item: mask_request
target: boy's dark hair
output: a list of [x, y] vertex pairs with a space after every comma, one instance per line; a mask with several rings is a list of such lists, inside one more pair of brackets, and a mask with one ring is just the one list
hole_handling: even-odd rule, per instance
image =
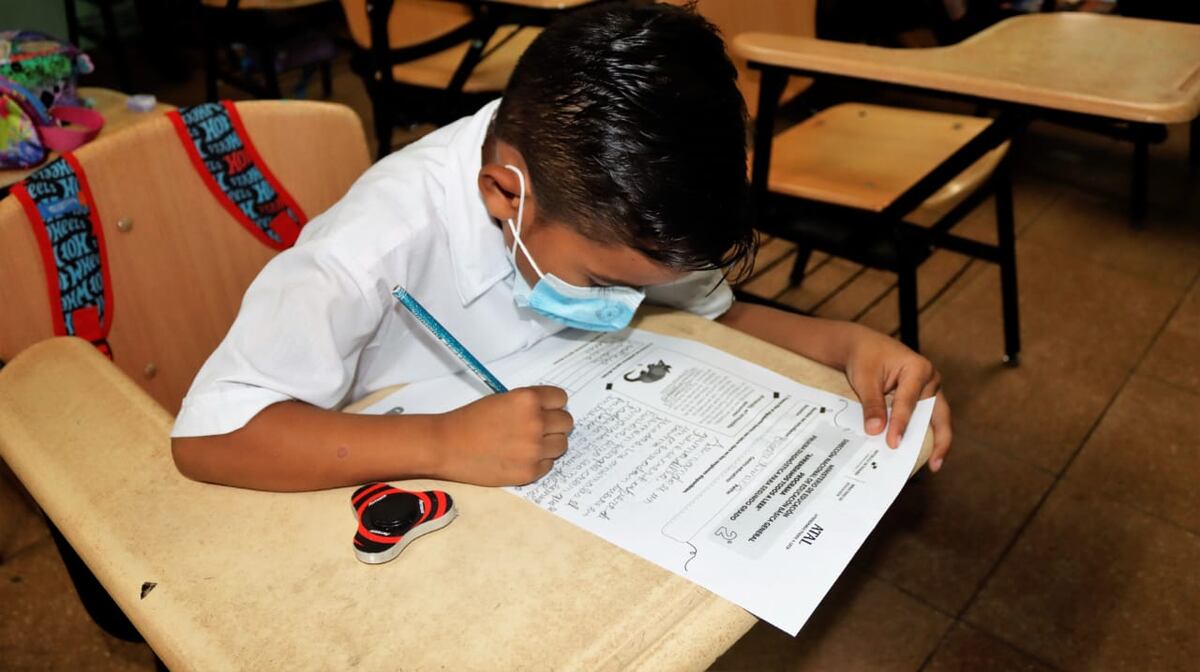
[[523, 156], [543, 216], [568, 222], [592, 240], [631, 246], [656, 261], [679, 270], [746, 268], [756, 246], [756, 236], [744, 213], [747, 193], [746, 108], [736, 84], [736, 73], [717, 30], [689, 6], [616, 2], [574, 12], [551, 25], [533, 42], [517, 64], [493, 123], [490, 136], [515, 146]]

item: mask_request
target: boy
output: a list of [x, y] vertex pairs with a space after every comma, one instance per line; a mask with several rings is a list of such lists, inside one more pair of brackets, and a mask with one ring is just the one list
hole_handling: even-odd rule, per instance
[[[689, 10], [669, 5], [611, 3], [572, 14], [545, 30], [521, 58], [502, 99], [384, 159], [363, 175], [340, 202], [307, 225], [296, 246], [273, 259], [249, 288], [230, 332], [198, 374], [173, 429], [173, 456], [182, 473], [196, 479], [258, 489], [299, 490], [426, 476], [485, 485], [525, 484], [543, 476], [566, 450], [572, 424], [563, 390], [538, 386], [490, 396], [443, 415], [363, 416], [329, 411], [370, 391], [458, 371], [462, 366], [391, 299], [390, 288], [401, 283], [484, 362], [511, 354], [568, 325], [600, 330], [621, 329], [643, 299], [697, 313], [843, 370], [866, 407], [866, 431], [877, 435], [886, 424], [885, 392], [896, 392], [888, 442], [895, 447], [918, 398], [937, 393], [938, 377], [929, 362], [892, 339], [855, 324], [826, 321], [735, 302], [724, 276], [753, 258], [755, 233], [743, 213], [747, 193], [745, 111], [723, 43], [713, 27]], [[941, 400], [934, 415], [935, 447], [930, 466], [939, 469], [950, 443], [949, 411]]]

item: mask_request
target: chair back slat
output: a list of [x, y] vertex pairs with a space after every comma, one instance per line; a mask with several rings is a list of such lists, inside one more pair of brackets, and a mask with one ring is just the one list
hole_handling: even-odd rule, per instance
[[[263, 245], [225, 210], [197, 173], [167, 116], [101, 138], [74, 153], [85, 174], [101, 220], [113, 299], [110, 343], [116, 364], [174, 414], [195, 373], [229, 329], [247, 285], [276, 251]], [[338, 105], [311, 102], [263, 101], [237, 104], [247, 133], [268, 167], [311, 219], [332, 205], [370, 164], [362, 124], [352, 110]], [[53, 335], [52, 316], [38, 245], [20, 203], [12, 195], [0, 202], [0, 245], [6, 259], [0, 266], [0, 304], [5, 306], [5, 326], [0, 331], [0, 359], [9, 360], [25, 347]], [[118, 228], [121, 219], [133, 224]]]

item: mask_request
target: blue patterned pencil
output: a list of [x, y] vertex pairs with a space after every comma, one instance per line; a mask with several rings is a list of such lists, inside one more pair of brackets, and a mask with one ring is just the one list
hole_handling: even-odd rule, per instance
[[509, 390], [408, 292], [402, 287], [398, 285], [392, 289], [392, 295], [424, 326], [456, 356], [484, 383], [495, 393], [503, 393]]

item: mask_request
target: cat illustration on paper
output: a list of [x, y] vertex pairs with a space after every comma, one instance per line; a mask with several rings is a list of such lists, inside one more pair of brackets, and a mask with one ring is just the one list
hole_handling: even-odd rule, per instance
[[647, 365], [645, 369], [640, 371], [632, 371], [624, 375], [624, 380], [631, 382], [640, 382], [651, 383], [656, 382], [664, 378], [669, 371], [671, 367], [660, 359], [657, 363]]

